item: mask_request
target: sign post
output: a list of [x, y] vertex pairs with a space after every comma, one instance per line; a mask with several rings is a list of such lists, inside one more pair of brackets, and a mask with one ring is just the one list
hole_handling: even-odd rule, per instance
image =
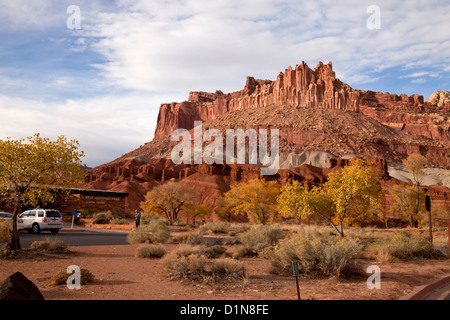
[[427, 195], [425, 198], [425, 206], [428, 213], [429, 223], [429, 234], [431, 246], [433, 243], [432, 226], [431, 208], [431, 200], [430, 196]]
[[298, 262], [294, 260], [295, 261], [292, 261], [293, 270], [293, 274], [296, 278], [296, 284], [297, 288], [298, 300], [301, 300], [300, 295], [299, 280], [298, 282], [299, 269]]

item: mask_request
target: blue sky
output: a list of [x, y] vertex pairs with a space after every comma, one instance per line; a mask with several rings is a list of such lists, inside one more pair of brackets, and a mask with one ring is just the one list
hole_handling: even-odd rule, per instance
[[[394, 93], [421, 94], [425, 99], [435, 90], [450, 90], [450, 3], [446, 1], [374, 1], [348, 0], [344, 1], [244, 0], [216, 0], [114, 1], [0, 0], [0, 139], [30, 136], [36, 132], [52, 138], [60, 134], [78, 140], [86, 154], [85, 162], [89, 166], [95, 166], [112, 160], [152, 139], [160, 103], [186, 100], [190, 90], [231, 92], [242, 89], [247, 75], [274, 80], [279, 72], [304, 60], [313, 68], [320, 61], [332, 61], [337, 77], [354, 88]], [[66, 10], [72, 4], [80, 9], [81, 29], [68, 29], [66, 22], [71, 16]], [[366, 22], [373, 14], [366, 9], [375, 4], [380, 10], [380, 29], [369, 29]]]

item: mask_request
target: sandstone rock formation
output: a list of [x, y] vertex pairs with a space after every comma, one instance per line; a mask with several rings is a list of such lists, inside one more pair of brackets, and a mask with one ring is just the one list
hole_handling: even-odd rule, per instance
[[[243, 90], [225, 94], [219, 90], [213, 93], [203, 92], [190, 92], [188, 100], [180, 103], [161, 104], [153, 140], [111, 162], [93, 169], [87, 176], [86, 185], [91, 188], [128, 192], [127, 209], [132, 210], [138, 207], [145, 194], [155, 186], [170, 180], [185, 184], [197, 190], [201, 196], [201, 201], [212, 204], [234, 183], [260, 176], [259, 166], [234, 164], [196, 165], [190, 164], [174, 165], [169, 154], [176, 142], [169, 140], [173, 131], [180, 128], [193, 131], [194, 121], [202, 121], [203, 131], [211, 128], [218, 129], [224, 134], [226, 129], [280, 129], [280, 160], [281, 168], [276, 175], [266, 178], [275, 179], [283, 184], [294, 179], [309, 184], [320, 184], [324, 182], [328, 173], [345, 165], [348, 158], [363, 157], [374, 159], [377, 175], [383, 186], [385, 202], [389, 203], [388, 186], [400, 181], [389, 176], [388, 165], [398, 164], [410, 154], [419, 153], [427, 157], [431, 167], [450, 170], [450, 106], [445, 91], [433, 95], [425, 101], [421, 95], [394, 94], [354, 89], [337, 79], [330, 63], [324, 64], [319, 62], [313, 70], [303, 62], [280, 73], [275, 80], [263, 80], [247, 77]], [[446, 186], [437, 186], [435, 196], [447, 203], [450, 195]]]
[[284, 73], [280, 72], [275, 81], [254, 79], [253, 77], [247, 77], [247, 81], [243, 90], [224, 95], [220, 90], [215, 93], [197, 92], [190, 92], [188, 101], [161, 105], [154, 137], [157, 139], [171, 134], [177, 128], [192, 129], [194, 120], [208, 121], [216, 118], [227, 112], [268, 106], [287, 105], [292, 106], [359, 111], [359, 92], [355, 90], [335, 77], [331, 62], [325, 65], [321, 61], [313, 71], [303, 62], [294, 69], [290, 66]]
[[437, 105], [439, 107], [446, 106], [444, 105], [450, 106], [450, 92], [446, 90], [441, 90], [443, 91], [437, 91], [433, 92], [431, 96], [426, 100], [426, 102], [433, 105]]

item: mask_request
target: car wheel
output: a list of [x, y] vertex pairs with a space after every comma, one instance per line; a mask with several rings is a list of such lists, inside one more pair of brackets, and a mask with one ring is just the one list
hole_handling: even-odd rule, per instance
[[55, 235], [58, 234], [59, 230], [60, 229], [52, 229], [50, 230], [51, 234]]
[[40, 229], [39, 224], [36, 223], [32, 225], [32, 229], [31, 229], [33, 234], [38, 234], [40, 233]]

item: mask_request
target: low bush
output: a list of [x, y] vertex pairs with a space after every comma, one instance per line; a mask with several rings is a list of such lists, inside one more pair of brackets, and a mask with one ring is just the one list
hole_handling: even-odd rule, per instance
[[95, 213], [92, 218], [94, 219], [92, 223], [95, 224], [109, 224], [110, 222], [113, 218], [112, 212], [110, 211], [106, 211], [102, 212]]
[[48, 238], [44, 241], [35, 241], [31, 244], [30, 249], [39, 252], [44, 252], [54, 254], [64, 254], [71, 253], [70, 249], [67, 243], [66, 244], [63, 240], [57, 239]]
[[182, 253], [178, 251], [173, 251], [165, 256], [162, 260], [162, 266], [165, 271], [167, 276], [171, 278], [177, 279], [200, 280], [204, 278], [206, 272], [205, 267], [206, 261], [206, 257], [196, 253], [188, 254], [186, 256], [186, 252]]
[[188, 233], [182, 235], [176, 236], [172, 238], [171, 239], [171, 243], [176, 243], [194, 245], [201, 245], [205, 243], [204, 236], [198, 233]]
[[223, 222], [218, 221], [214, 222], [209, 222], [201, 226], [200, 227], [200, 232], [207, 234], [217, 234], [219, 233], [226, 234], [231, 231], [231, 227], [230, 223], [226, 222]]
[[275, 225], [259, 225], [253, 227], [239, 236], [239, 239], [242, 245], [238, 247], [235, 254], [235, 258], [256, 256], [260, 252], [269, 247], [276, 245], [283, 236], [283, 232], [281, 228]]
[[129, 224], [127, 220], [122, 218], [112, 218], [114, 219], [110, 220], [110, 224], [119, 225], [127, 225]]
[[138, 247], [135, 252], [135, 256], [138, 258], [151, 258], [155, 259], [163, 257], [166, 253], [166, 251], [162, 245], [144, 245], [139, 247]]
[[231, 280], [244, 280], [248, 278], [248, 272], [246, 267], [244, 264], [237, 262], [229, 258], [226, 258], [215, 261], [211, 269], [214, 281], [217, 282]]
[[247, 269], [241, 264], [228, 258], [224, 258], [213, 262], [208, 271], [208, 257], [213, 258], [221, 255], [225, 252], [225, 248], [219, 246], [207, 247], [197, 247], [184, 245], [179, 248], [169, 253], [162, 260], [162, 266], [165, 271], [167, 276], [174, 279], [179, 279], [200, 282], [209, 282], [218, 283], [224, 281], [243, 279], [247, 278]]
[[135, 243], [163, 243], [169, 239], [170, 235], [170, 230], [163, 220], [157, 219], [151, 219], [148, 224], [142, 225], [128, 233], [127, 237], [127, 241], [132, 244]]
[[369, 250], [375, 254], [380, 262], [388, 262], [396, 260], [394, 259], [409, 260], [416, 258], [434, 259], [443, 257], [444, 255], [440, 250], [434, 249], [428, 238], [421, 235], [415, 235], [405, 232], [397, 232], [393, 234], [382, 238], [377, 239], [374, 243], [370, 245]]
[[300, 273], [318, 276], [349, 276], [356, 273], [360, 273], [360, 269], [357, 262], [362, 250], [362, 246], [356, 239], [345, 238], [325, 232], [326, 233], [303, 231], [299, 231], [299, 233], [293, 235], [289, 238], [283, 239], [279, 243], [274, 249], [271, 260], [271, 272], [276, 274], [287, 275], [292, 274], [292, 261], [298, 261]]
[[[67, 280], [72, 275], [68, 273], [66, 269], [62, 269], [59, 273], [52, 277], [50, 281], [51, 285], [63, 285], [67, 284]], [[83, 285], [94, 281], [95, 277], [94, 276], [89, 270], [81, 268], [80, 271], [80, 276], [81, 276], [80, 280], [80, 284]]]

